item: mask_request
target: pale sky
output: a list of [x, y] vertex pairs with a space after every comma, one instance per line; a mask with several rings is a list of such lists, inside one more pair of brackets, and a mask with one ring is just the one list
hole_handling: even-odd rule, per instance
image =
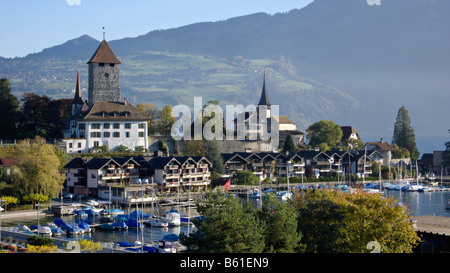
[[0, 17], [0, 35], [2, 39], [0, 43], [0, 57], [22, 57], [28, 54], [39, 52], [46, 48], [60, 44], [85, 34], [89, 35], [96, 39], [101, 40], [103, 36], [102, 26], [106, 28], [106, 40], [114, 40], [129, 37], [134, 37], [145, 34], [153, 30], [174, 28], [194, 23], [224, 20], [234, 17], [260, 12], [271, 14], [302, 8], [314, 0], [181, 0], [51, 0], [0, 0], [0, 9], [3, 13]]

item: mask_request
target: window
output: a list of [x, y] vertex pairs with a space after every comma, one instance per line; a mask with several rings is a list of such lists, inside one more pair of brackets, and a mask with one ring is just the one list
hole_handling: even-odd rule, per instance
[[114, 138], [119, 138], [120, 136], [120, 132], [114, 132], [113, 135]]
[[130, 132], [126, 132], [126, 138], [130, 138]]
[[114, 129], [120, 129], [120, 124], [118, 123], [114, 123], [113, 126]]
[[72, 143], [69, 143], [69, 148], [72, 148]]
[[139, 129], [144, 129], [145, 128], [145, 124], [143, 123], [139, 123], [138, 126]]
[[103, 135], [104, 138], [109, 138], [110, 136], [110, 132], [104, 132]]
[[104, 123], [103, 125], [104, 129], [110, 129], [110, 123]]
[[109, 78], [109, 74], [107, 73], [105, 73], [105, 78]]
[[92, 129], [100, 129], [101, 125], [102, 124], [97, 123], [93, 123], [92, 125]]
[[91, 138], [100, 138], [101, 136], [101, 132], [91, 132], [90, 134]]
[[144, 137], [144, 132], [138, 132], [138, 136], [140, 137]]
[[78, 128], [84, 130], [85, 129], [85, 125], [86, 124], [82, 123], [80, 124], [79, 124]]
[[104, 66], [104, 63], [99, 63], [99, 66], [102, 67]]
[[126, 123], [125, 125], [125, 129], [131, 129], [131, 123]]
[[81, 142], [78, 142], [78, 148], [81, 148]]
[[98, 141], [94, 141], [94, 147], [99, 147], [99, 142]]
[[111, 62], [110, 67], [115, 67], [115, 65], [116, 64], [112, 63]]

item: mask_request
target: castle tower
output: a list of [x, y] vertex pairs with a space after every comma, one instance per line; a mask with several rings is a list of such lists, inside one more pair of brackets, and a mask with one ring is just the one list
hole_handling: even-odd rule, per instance
[[258, 108], [258, 112], [260, 117], [265, 117], [269, 119], [270, 119], [271, 111], [271, 104], [269, 99], [268, 96], [266, 85], [266, 81], [265, 72], [264, 75], [264, 79], [262, 91], [260, 100], [257, 106], [266, 106], [266, 113], [259, 113], [259, 107]]
[[89, 76], [88, 99], [89, 106], [91, 106], [97, 101], [107, 101], [116, 102], [120, 101], [121, 96], [120, 87], [120, 65], [121, 63], [116, 56], [107, 42], [103, 40], [98, 48], [87, 64], [89, 65]]

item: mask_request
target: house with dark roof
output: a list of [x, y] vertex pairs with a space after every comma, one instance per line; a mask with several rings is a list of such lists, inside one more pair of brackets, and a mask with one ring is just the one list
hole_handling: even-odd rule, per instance
[[287, 177], [289, 167], [289, 177], [302, 177], [304, 174], [304, 166], [305, 166], [303, 158], [296, 154], [292, 155], [287, 155], [280, 153], [271, 153], [267, 152], [259, 153], [250, 153], [237, 152], [233, 153], [222, 153], [222, 157], [225, 166], [226, 176], [232, 176], [240, 171], [247, 170], [252, 172], [262, 180], [267, 178], [274, 179], [278, 177]]
[[151, 170], [148, 174], [154, 178], [154, 182], [158, 185], [160, 191], [169, 192], [174, 192], [188, 190], [194, 191], [205, 190], [211, 182], [210, 177], [210, 170], [212, 165], [205, 157], [199, 156], [170, 156], [166, 157], [155, 157], [148, 161], [147, 164], [148, 169]]
[[133, 184], [134, 180], [140, 177], [139, 169], [140, 165], [133, 157], [116, 157], [112, 158], [75, 158], [63, 167], [66, 169], [66, 190], [72, 193], [88, 196], [98, 196], [100, 187], [104, 187], [124, 185], [128, 185]]
[[113, 150], [120, 146], [125, 146], [129, 149], [134, 150], [138, 148], [148, 149], [149, 148], [147, 123], [148, 119], [147, 115], [139, 111], [130, 103], [125, 100], [121, 101], [120, 80], [120, 62], [107, 42], [104, 39], [88, 62], [89, 68], [89, 76], [88, 101], [83, 101], [81, 94], [79, 72], [77, 75], [77, 81], [74, 99], [72, 105], [72, 116], [66, 122], [65, 138], [64, 140], [66, 153], [84, 153], [92, 151], [95, 147], [106, 146], [109, 150]]

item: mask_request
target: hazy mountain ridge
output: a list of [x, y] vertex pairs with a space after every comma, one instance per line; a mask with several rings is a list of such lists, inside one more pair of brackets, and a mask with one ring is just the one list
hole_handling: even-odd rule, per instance
[[[137, 71], [142, 60], [149, 60], [151, 51], [161, 54], [181, 53], [176, 62], [194, 62], [194, 65], [172, 73], [171, 80], [178, 83], [177, 93], [187, 90], [185, 95], [194, 96], [198, 84], [182, 73], [204, 73], [205, 90], [199, 87], [199, 94], [205, 94], [207, 89], [218, 85], [217, 76], [221, 74], [210, 69], [205, 72], [200, 61], [189, 55], [208, 59], [210, 64], [228, 67], [233, 79], [225, 82], [227, 92], [223, 93], [220, 88], [215, 88], [209, 95], [217, 95], [224, 101], [232, 101], [234, 94], [237, 99], [252, 103], [262, 84], [261, 72], [267, 62], [275, 65], [273, 79], [269, 78], [271, 100], [276, 101], [286, 110], [286, 115], [296, 116], [294, 120], [302, 125], [322, 119], [331, 119], [346, 125], [353, 125], [363, 136], [391, 138], [395, 114], [403, 104], [410, 112], [416, 134], [430, 137], [447, 136], [449, 109], [447, 104], [450, 81], [447, 76], [450, 71], [450, 40], [447, 35], [450, 24], [450, 2], [443, 0], [381, 0], [381, 6], [369, 6], [365, 0], [317, 0], [306, 7], [288, 12], [271, 15], [259, 13], [217, 22], [198, 23], [168, 30], [153, 31], [139, 37], [108, 41], [123, 62], [123, 89], [128, 95], [151, 101], [155, 93], [162, 104], [164, 100], [164, 89], [160, 84], [159, 89], [151, 82], [159, 69], [154, 67], [141, 73], [146, 75], [147, 92], [138, 93], [139, 86], [133, 85], [129, 71]], [[28, 67], [37, 66], [36, 60], [61, 64], [66, 61], [67, 77], [73, 77], [77, 59], [83, 60], [79, 67], [83, 75], [87, 75], [85, 62], [92, 54], [99, 42], [87, 36], [83, 36], [65, 43], [19, 59], [0, 59], [0, 74], [4, 75], [14, 66], [26, 76]], [[324, 83], [315, 85], [315, 93], [307, 89], [299, 89], [294, 92], [282, 82], [292, 80], [303, 86], [301, 79]], [[280, 68], [281, 57], [294, 68], [288, 73]], [[238, 55], [249, 64], [244, 68], [235, 61]], [[168, 93], [169, 102], [185, 101], [176, 99]], [[235, 83], [238, 91], [231, 92], [229, 87]], [[256, 67], [258, 72], [254, 78], [250, 72]], [[173, 75], [181, 76], [180, 82], [174, 80]], [[260, 66], [255, 60], [265, 60]], [[245, 83], [242, 78], [249, 78]]]

